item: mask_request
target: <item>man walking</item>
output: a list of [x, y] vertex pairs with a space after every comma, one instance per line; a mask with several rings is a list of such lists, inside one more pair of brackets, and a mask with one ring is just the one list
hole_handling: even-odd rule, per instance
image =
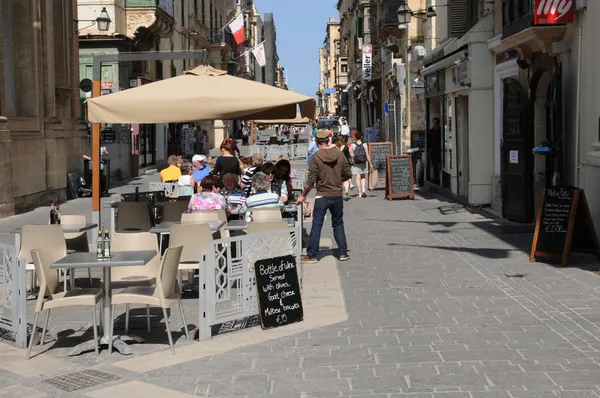
[[307, 253], [303, 258], [304, 263], [316, 263], [320, 245], [320, 238], [325, 216], [328, 210], [331, 214], [334, 236], [339, 252], [339, 261], [349, 260], [343, 217], [343, 182], [350, 179], [352, 175], [350, 167], [343, 153], [334, 147], [330, 149], [329, 142], [329, 131], [319, 130], [316, 135], [316, 140], [319, 150], [312, 156], [309, 166], [308, 176], [303, 192], [297, 200], [297, 205], [302, 205], [311, 189], [316, 185], [317, 192], [314, 205], [312, 225]]

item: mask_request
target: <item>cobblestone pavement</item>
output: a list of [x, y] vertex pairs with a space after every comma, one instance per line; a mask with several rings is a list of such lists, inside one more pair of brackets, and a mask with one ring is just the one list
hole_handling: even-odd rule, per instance
[[[35, 393], [45, 392], [52, 396], [83, 397], [152, 396], [159, 393], [173, 397], [205, 396], [210, 397], [282, 398], [337, 397], [486, 398], [581, 397], [600, 398], [600, 278], [588, 270], [599, 266], [588, 258], [575, 256], [572, 262], [580, 265], [567, 268], [528, 262], [528, 250], [532, 236], [517, 231], [434, 195], [409, 200], [385, 201], [380, 190], [367, 199], [352, 199], [346, 206], [346, 227], [352, 259], [338, 264], [348, 317], [347, 321], [197, 359], [189, 358], [168, 366], [160, 364], [145, 372], [129, 371], [121, 356], [87, 354], [74, 358], [66, 357], [65, 348], [54, 347], [37, 358], [48, 362], [28, 373], [22, 369], [12, 369], [9, 361], [0, 366], [0, 396], [26, 396], [18, 388], [25, 386]], [[42, 383], [40, 373], [50, 374], [53, 360], [73, 365], [78, 370], [92, 368], [119, 375], [120, 380], [68, 395]], [[144, 361], [143, 354], [165, 349], [165, 338], [158, 335], [156, 342], [134, 346], [135, 356]], [[176, 347], [183, 352], [194, 345], [180, 338]], [[330, 224], [326, 221], [325, 236], [331, 238]], [[235, 333], [241, 338], [249, 330]], [[143, 329], [143, 317], [136, 326]], [[90, 326], [83, 320], [81, 328]]]

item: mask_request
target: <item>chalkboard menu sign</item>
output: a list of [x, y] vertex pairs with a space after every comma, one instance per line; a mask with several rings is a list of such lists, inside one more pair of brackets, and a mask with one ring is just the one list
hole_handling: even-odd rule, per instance
[[408, 197], [414, 198], [414, 183], [412, 161], [411, 155], [401, 155], [397, 156], [387, 156], [387, 178], [386, 182], [387, 194], [387, 199], [391, 200], [395, 198]]
[[369, 152], [371, 159], [373, 170], [378, 172], [380, 182], [385, 182], [385, 173], [387, 165], [387, 156], [393, 156], [393, 144], [390, 142], [381, 142], [379, 143], [372, 143], [368, 145]]
[[297, 271], [296, 257], [291, 255], [256, 261], [254, 266], [258, 295], [257, 293], [261, 325], [264, 330], [298, 322], [303, 320], [303, 310], [300, 287]]
[[555, 186], [547, 189], [544, 193], [539, 209], [530, 257], [530, 262], [535, 262], [536, 257], [548, 257], [561, 258], [561, 265], [567, 265], [570, 252], [594, 252], [600, 260], [600, 248], [585, 195], [582, 190], [572, 187]]

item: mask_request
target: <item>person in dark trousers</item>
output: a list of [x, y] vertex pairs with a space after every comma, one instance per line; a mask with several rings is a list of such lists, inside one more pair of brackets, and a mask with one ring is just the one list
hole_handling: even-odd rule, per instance
[[329, 147], [329, 131], [319, 130], [316, 135], [316, 141], [319, 149], [312, 157], [310, 162], [307, 180], [302, 193], [297, 200], [297, 205], [302, 205], [312, 188], [316, 185], [317, 192], [314, 205], [312, 225], [307, 253], [302, 260], [306, 263], [316, 263], [320, 245], [320, 238], [325, 216], [328, 210], [331, 214], [334, 236], [339, 252], [338, 260], [343, 261], [349, 260], [347, 244], [344, 226], [343, 212], [344, 204], [342, 183], [352, 178], [351, 170], [344, 154], [335, 147]]
[[442, 146], [441, 148], [442, 134], [440, 124], [440, 119], [436, 117], [433, 120], [433, 125], [427, 133], [427, 144], [428, 160], [430, 160], [434, 170], [434, 175], [430, 176], [430, 180], [434, 183], [439, 184], [439, 180], [441, 163], [441, 156]]

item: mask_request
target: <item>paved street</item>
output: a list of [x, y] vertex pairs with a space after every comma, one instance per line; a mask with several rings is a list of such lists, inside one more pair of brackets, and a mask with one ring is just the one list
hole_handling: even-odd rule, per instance
[[[585, 257], [573, 258], [581, 267], [562, 268], [528, 262], [529, 234], [518, 234], [521, 229], [504, 226], [435, 195], [409, 200], [385, 201], [380, 190], [367, 199], [353, 199], [346, 206], [346, 226], [353, 260], [335, 264], [329, 250], [321, 262], [305, 271], [315, 276], [305, 283], [303, 295], [312, 300], [305, 322], [267, 332], [256, 328], [215, 338], [207, 343], [189, 343], [178, 336], [176, 357], [169, 354], [163, 327], [148, 344], [134, 345], [134, 356], [88, 354], [69, 359], [68, 348], [58, 344], [27, 363], [21, 359], [24, 352], [10, 350], [8, 343], [0, 345], [9, 361], [0, 363], [0, 396], [49, 396], [82, 397], [156, 396], [183, 397], [193, 396], [262, 398], [355, 397], [467, 398], [600, 397], [600, 277], [587, 270], [598, 266]], [[97, 369], [120, 378], [68, 394], [42, 381], [49, 377], [83, 369]], [[344, 299], [337, 308], [334, 299], [319, 298], [319, 291], [307, 292], [308, 285], [324, 280], [323, 289], [334, 290], [339, 276]], [[331, 315], [316, 317], [323, 308], [318, 301], [330, 303], [340, 320]], [[323, 245], [331, 247], [331, 227], [327, 220]], [[195, 300], [190, 299], [185, 311], [194, 318]], [[81, 318], [82, 330], [90, 325]], [[55, 324], [54, 333], [62, 329]]]

